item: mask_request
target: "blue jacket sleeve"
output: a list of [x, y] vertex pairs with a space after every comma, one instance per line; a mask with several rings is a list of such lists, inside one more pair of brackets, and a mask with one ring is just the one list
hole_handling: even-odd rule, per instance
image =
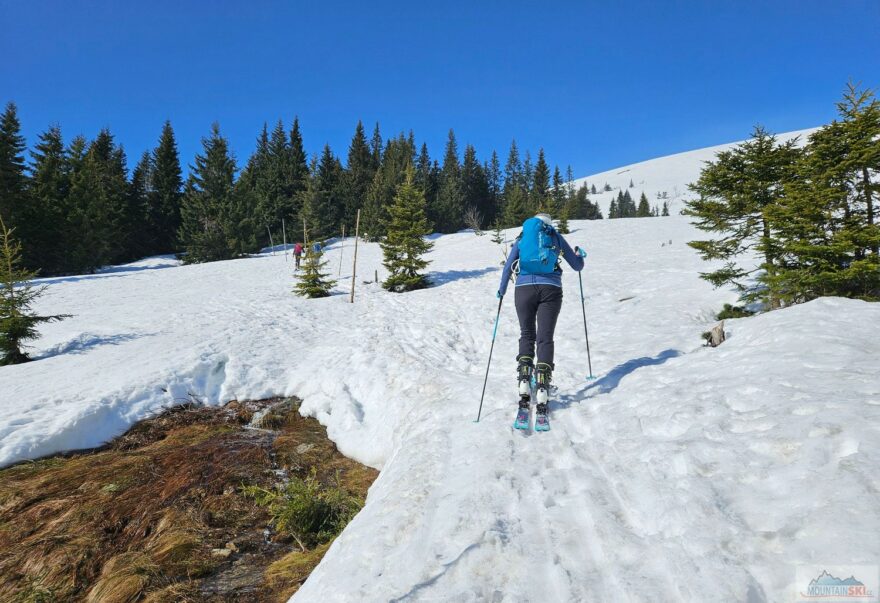
[[563, 253], [563, 256], [570, 267], [576, 271], [581, 271], [584, 266], [584, 259], [573, 251], [569, 244], [560, 233], [558, 236], [561, 249]]
[[514, 242], [511, 248], [501, 276], [501, 280], [498, 291], [502, 296], [505, 295], [512, 271], [514, 262], [518, 259], [519, 253], [518, 242]]

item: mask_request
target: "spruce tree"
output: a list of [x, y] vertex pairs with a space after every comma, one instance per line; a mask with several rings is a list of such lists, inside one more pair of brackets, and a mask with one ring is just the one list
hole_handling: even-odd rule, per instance
[[331, 279], [325, 270], [327, 262], [323, 258], [323, 250], [309, 247], [308, 239], [305, 243], [308, 250], [303, 264], [303, 268], [294, 287], [294, 292], [302, 297], [311, 298], [321, 298], [330, 296], [332, 289], [337, 283]]
[[109, 130], [103, 129], [85, 151], [85, 141], [80, 137], [73, 139], [74, 147], [69, 154], [72, 166], [66, 212], [69, 232], [65, 246], [69, 272], [89, 272], [108, 264], [134, 258], [134, 251], [130, 246], [133, 240], [136, 217], [129, 199], [125, 156], [121, 147], [117, 147]]
[[566, 199], [569, 200], [572, 198], [575, 193], [573, 171], [571, 165], [568, 165], [566, 171], [565, 191]]
[[181, 221], [182, 185], [183, 187], [182, 173], [175, 136], [170, 121], [166, 121], [163, 126], [158, 145], [153, 153], [151, 178], [152, 190], [148, 198], [147, 218], [153, 244], [150, 253], [161, 254], [172, 253], [178, 249], [178, 233]]
[[93, 261], [88, 257], [89, 251], [83, 244], [83, 239], [78, 235], [90, 227], [85, 218], [89, 195], [82, 182], [86, 165], [86, 152], [88, 144], [83, 135], [77, 135], [71, 141], [66, 150], [63, 170], [65, 183], [65, 193], [62, 212], [64, 219], [60, 246], [63, 251], [59, 258], [59, 273], [66, 274], [80, 273], [89, 270]]
[[568, 219], [569, 219], [569, 204], [564, 204], [559, 214], [559, 218], [557, 226], [557, 230], [562, 234], [570, 234]]
[[618, 201], [618, 209], [621, 217], [626, 218], [635, 217], [637, 214], [637, 209], [635, 203], [630, 194], [629, 190], [626, 190]]
[[449, 233], [457, 231], [464, 226], [464, 193], [460, 167], [458, 157], [457, 144], [454, 132], [450, 129], [447, 142], [443, 165], [440, 177], [440, 187], [438, 192], [436, 226], [440, 232]]
[[301, 193], [306, 190], [310, 176], [307, 157], [304, 147], [298, 117], [295, 117], [290, 134], [289, 151], [289, 164], [291, 172], [291, 193], [290, 206], [284, 216], [290, 219], [293, 224], [301, 221], [300, 216], [301, 208]]
[[638, 207], [636, 213], [636, 217], [652, 217], [652, 211], [647, 198], [644, 192], [642, 192], [640, 198]]
[[21, 128], [17, 113], [17, 109], [15, 103], [9, 102], [0, 118], [0, 215], [6, 219], [13, 230], [19, 223], [19, 215], [24, 208], [27, 181], [26, 177], [24, 153], [26, 147], [24, 138], [21, 134]]
[[134, 223], [130, 224], [132, 235], [131, 247], [137, 257], [141, 257], [154, 254], [157, 246], [155, 239], [157, 232], [150, 220], [154, 217], [150, 215], [151, 205], [151, 199], [155, 198], [153, 187], [153, 159], [150, 151], [144, 151], [133, 171], [128, 187], [129, 206], [131, 207], [130, 217], [133, 221], [137, 215], [140, 224]]
[[785, 196], [765, 212], [778, 243], [776, 248], [779, 264], [775, 272], [764, 275], [761, 280], [767, 284], [773, 295], [784, 303], [799, 303], [825, 294], [875, 300], [880, 299], [880, 257], [875, 251], [880, 244], [880, 229], [874, 222], [872, 177], [880, 166], [880, 107], [869, 93], [857, 91], [851, 84], [838, 108], [841, 118], [813, 133], [797, 167], [797, 177], [785, 182]]
[[597, 194], [597, 190], [595, 185], [594, 183], [591, 187], [591, 194]]
[[247, 205], [253, 208], [247, 217], [249, 224], [248, 230], [254, 232], [255, 238], [254, 245], [270, 245], [269, 229], [272, 222], [272, 202], [270, 198], [270, 167], [269, 136], [267, 124], [265, 122], [257, 140], [255, 151], [248, 159], [246, 164], [234, 186], [234, 194], [241, 199], [247, 199]]
[[218, 124], [214, 123], [209, 137], [202, 139], [203, 152], [196, 155], [186, 186], [181, 211], [181, 224], [180, 237], [186, 252], [182, 259], [186, 263], [193, 263], [229, 259], [239, 255], [236, 233], [240, 225], [238, 209], [234, 192], [234, 181], [236, 169], [235, 161], [230, 153], [227, 139], [222, 136]]
[[461, 169], [461, 177], [463, 204], [464, 212], [475, 210], [475, 214], [480, 217], [480, 223], [475, 225], [479, 231], [486, 224], [493, 211], [489, 188], [489, 184], [485, 170], [477, 160], [475, 149], [472, 145], [466, 145], [464, 157]]
[[485, 217], [488, 223], [494, 224], [500, 216], [502, 209], [502, 180], [500, 162], [497, 152], [493, 150], [491, 158], [484, 170], [485, 171], [489, 197], [487, 214]]
[[587, 185], [583, 184], [575, 191], [573, 191], [567, 203], [568, 215], [569, 219], [586, 219], [588, 199], [587, 197], [588, 191]]
[[384, 258], [383, 264], [390, 274], [382, 286], [389, 291], [402, 292], [424, 288], [430, 284], [426, 276], [421, 272], [429, 264], [423, 257], [434, 245], [424, 237], [430, 233], [426, 212], [426, 204], [422, 192], [414, 185], [414, 171], [410, 167], [407, 171], [405, 181], [398, 187], [394, 202], [389, 209], [390, 219], [387, 228], [387, 237], [381, 244]]
[[43, 323], [61, 320], [68, 315], [39, 316], [31, 310], [31, 305], [44, 291], [46, 287], [35, 287], [29, 282], [36, 277], [36, 272], [23, 268], [21, 262], [21, 244], [12, 238], [12, 230], [8, 228], [0, 215], [0, 365], [17, 364], [31, 360], [23, 348], [24, 342], [38, 338], [37, 326]]
[[417, 159], [415, 175], [415, 183], [422, 191], [425, 197], [428, 210], [429, 224], [433, 229], [436, 224], [432, 211], [436, 206], [436, 202], [439, 186], [439, 178], [440, 170], [436, 162], [432, 162], [428, 152], [427, 145], [423, 143]]
[[559, 167], [555, 166], [552, 178], [550, 201], [547, 208], [553, 216], [561, 212], [566, 203], [567, 199], [566, 193], [567, 187], [564, 185]]
[[329, 145], [325, 145], [318, 166], [307, 190], [304, 203], [303, 212], [310, 238], [315, 241], [321, 242], [341, 232], [341, 219], [344, 211], [343, 178], [343, 171], [340, 163], [333, 153]]
[[299, 169], [293, 162], [293, 151], [284, 129], [283, 122], [279, 119], [270, 136], [267, 149], [267, 164], [262, 181], [257, 189], [260, 193], [257, 206], [262, 223], [255, 225], [259, 230], [259, 240], [269, 242], [264, 236], [268, 237], [267, 226], [269, 232], [280, 233], [282, 229], [282, 221], [291, 221], [295, 208], [294, 196], [302, 190]]
[[21, 234], [19, 240], [27, 242], [28, 247], [23, 249], [23, 263], [25, 267], [39, 271], [46, 276], [63, 272], [65, 251], [64, 240], [67, 223], [65, 207], [68, 193], [69, 181], [66, 171], [67, 159], [60, 128], [54, 125], [41, 135], [31, 154], [29, 190], [27, 208], [19, 230]]
[[[366, 198], [376, 170], [374, 166], [373, 159], [362, 122], [358, 121], [348, 152], [347, 167], [344, 176], [344, 194], [342, 218], [342, 224], [354, 226], [357, 210], [363, 207]], [[427, 153], [425, 148], [423, 153]]]
[[386, 146], [381, 155], [381, 163], [374, 177], [367, 195], [365, 206], [361, 218], [361, 225], [365, 234], [369, 239], [378, 240], [385, 235], [385, 228], [387, 224], [387, 209], [393, 200], [397, 186], [404, 180], [407, 167], [411, 165], [415, 152], [414, 143], [402, 134], [387, 141]]
[[515, 186], [510, 188], [506, 196], [505, 206], [504, 223], [507, 227], [518, 227], [522, 225], [525, 220], [534, 215], [534, 211], [531, 208], [526, 190], [521, 187]]
[[374, 175], [364, 205], [361, 218], [361, 229], [363, 238], [368, 241], [376, 241], [385, 235], [386, 215], [386, 207], [383, 182], [383, 174], [378, 170]]
[[[746, 293], [748, 286], [747, 277], [761, 270], [771, 279], [779, 265], [778, 242], [773, 234], [767, 211], [783, 199], [785, 186], [794, 176], [795, 163], [799, 154], [795, 141], [778, 144], [775, 137], [757, 126], [751, 139], [729, 150], [718, 153], [715, 160], [707, 163], [697, 182], [689, 188], [700, 196], [688, 202], [684, 213], [696, 219], [694, 223], [699, 229], [716, 234], [718, 238], [687, 243], [699, 252], [703, 260], [723, 260], [726, 264], [721, 268], [700, 276], [716, 286], [731, 284]], [[771, 308], [778, 307], [778, 300], [766, 289], [750, 291], [745, 297], [748, 301], [758, 299], [768, 302]], [[757, 252], [763, 259], [759, 266], [748, 268], [737, 265], [736, 258], [748, 252]]]
[[516, 187], [522, 187], [523, 183], [523, 168], [520, 160], [518, 148], [514, 139], [511, 144], [504, 170], [504, 177], [503, 194], [506, 196], [511, 188]]
[[526, 194], [529, 201], [532, 205], [532, 213], [534, 213], [533, 209], [535, 205], [533, 192], [534, 186], [534, 176], [535, 170], [531, 158], [530, 152], [527, 148], [524, 155], [522, 167], [522, 186]]
[[549, 168], [546, 162], [543, 148], [540, 148], [537, 161], [535, 165], [532, 182], [531, 197], [532, 205], [535, 211], [553, 212], [552, 201], [550, 191], [550, 173]]
[[670, 215], [667, 201], [664, 201], [662, 207], [661, 216], [668, 216]]
[[381, 164], [382, 160], [383, 141], [381, 135], [379, 122], [376, 122], [372, 136], [370, 145], [371, 153], [374, 169], [378, 170]]

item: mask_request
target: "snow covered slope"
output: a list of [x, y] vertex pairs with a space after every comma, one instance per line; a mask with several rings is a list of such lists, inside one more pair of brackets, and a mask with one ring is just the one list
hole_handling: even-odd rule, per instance
[[[650, 204], [661, 207], [664, 200], [668, 203], [671, 215], [677, 215], [684, 206], [684, 201], [692, 197], [686, 185], [697, 180], [705, 162], [713, 160], [719, 151], [727, 150], [741, 143], [741, 141], [658, 158], [610, 170], [575, 180], [575, 189], [585, 182], [590, 186], [595, 185], [598, 194], [590, 195], [590, 200], [599, 204], [604, 216], [608, 217], [608, 210], [611, 200], [616, 197], [619, 191], [628, 189], [637, 205], [642, 191], [646, 194]], [[777, 140], [782, 142], [797, 138], [800, 144], [805, 144], [808, 136], [817, 129], [816, 128], [777, 134]], [[611, 191], [604, 190], [606, 184], [611, 187]], [[665, 194], [665, 199], [659, 196]], [[633, 187], [629, 188], [631, 182]]]
[[429, 257], [436, 287], [399, 296], [360, 282], [383, 272], [377, 245], [360, 245], [357, 303], [349, 304], [351, 246], [332, 245], [327, 256], [334, 273], [345, 258], [337, 296], [308, 301], [292, 296], [291, 264], [280, 254], [189, 267], [159, 257], [97, 275], [50, 279], [39, 311], [73, 313], [74, 318], [44, 327], [34, 363], [0, 369], [0, 464], [66, 449], [97, 445], [152, 411], [190, 395], [211, 404], [275, 394], [302, 396], [303, 411], [319, 418], [342, 452], [382, 470], [365, 505], [294, 599], [298, 601], [780, 601], [790, 595], [798, 563], [875, 564], [880, 557], [880, 498], [880, 381], [875, 367], [880, 348], [880, 305], [830, 298], [757, 317], [727, 322], [730, 339], [718, 349], [701, 348], [700, 335], [733, 292], [713, 289], [696, 275], [707, 267], [685, 243], [697, 235], [684, 217], [575, 222], [569, 240], [589, 251], [584, 279], [595, 381], [588, 383], [577, 274], [565, 271], [565, 301], [557, 330], [557, 397], [548, 434], [513, 433], [517, 326], [511, 298], [504, 301], [481, 423], [474, 423], [492, 332], [502, 251], [488, 239], [465, 233], [439, 237]]

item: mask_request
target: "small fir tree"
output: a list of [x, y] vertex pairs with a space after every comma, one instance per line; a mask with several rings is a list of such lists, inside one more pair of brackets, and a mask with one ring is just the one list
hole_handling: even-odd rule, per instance
[[636, 214], [637, 217], [652, 217], [652, 212], [648, 200], [644, 192], [642, 192], [639, 202], [638, 208]]
[[619, 217], [618, 205], [616, 199], [612, 199], [610, 203], [609, 210], [609, 219], [615, 219]]
[[503, 235], [500, 219], [496, 219], [493, 225], [493, 234], [491, 238], [492, 242], [500, 245], [504, 243], [504, 233]]
[[303, 263], [303, 270], [294, 288], [295, 294], [308, 298], [321, 298], [330, 296], [332, 289], [337, 282], [330, 279], [328, 274], [324, 270], [327, 263], [323, 258], [323, 251], [320, 245], [315, 248], [310, 248], [306, 240], [307, 254]]
[[560, 213], [560, 216], [557, 225], [557, 229], [559, 233], [564, 234], [569, 234], [570, 232], [568, 220], [569, 218], [569, 208], [568, 204], [564, 204]]
[[387, 237], [381, 244], [384, 257], [383, 264], [390, 274], [383, 284], [384, 288], [390, 291], [401, 292], [424, 288], [430, 284], [425, 275], [420, 272], [429, 264], [422, 256], [432, 248], [433, 244], [424, 238], [430, 231], [426, 214], [426, 205], [423, 193], [413, 183], [413, 169], [408, 168], [405, 182], [399, 186], [393, 203], [389, 208], [390, 219], [387, 228]]
[[661, 216], [667, 216], [671, 215], [669, 213], [668, 202], [664, 201], [663, 205], [662, 206]]
[[527, 191], [523, 188], [519, 187], [511, 187], [507, 194], [504, 218], [504, 224], [508, 227], [515, 227], [519, 226], [534, 213], [529, 206]]
[[24, 342], [38, 338], [37, 325], [64, 319], [69, 315], [40, 316], [33, 313], [30, 306], [44, 291], [46, 287], [35, 287], [28, 282], [36, 277], [36, 272], [21, 267], [21, 244], [14, 239], [0, 216], [0, 366], [26, 362], [31, 358], [22, 350]]

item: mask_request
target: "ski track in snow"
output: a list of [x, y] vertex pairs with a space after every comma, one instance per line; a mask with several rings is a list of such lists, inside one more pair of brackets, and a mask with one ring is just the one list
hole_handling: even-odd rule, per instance
[[[589, 251], [584, 277], [595, 381], [588, 381], [577, 274], [565, 270], [563, 307], [556, 334], [556, 401], [551, 407], [550, 433], [512, 431], [516, 405], [515, 362], [518, 329], [511, 295], [504, 301], [481, 423], [474, 423], [489, 349], [502, 256], [488, 238], [466, 233], [438, 237], [429, 258], [438, 287], [396, 296], [360, 282], [381, 266], [378, 245], [360, 244], [357, 302], [349, 305], [351, 242], [344, 244], [345, 263], [336, 296], [306, 301], [292, 296], [291, 264], [281, 254], [182, 268], [169, 258], [154, 258], [94, 275], [51, 279], [38, 311], [73, 313], [74, 318], [46, 326], [34, 352], [39, 362], [0, 369], [0, 461], [4, 464], [61, 450], [99, 445], [144, 416], [191, 395], [208, 404], [273, 395], [298, 395], [304, 400], [302, 412], [319, 418], [343, 453], [382, 470], [361, 513], [352, 521], [293, 600], [299, 601], [780, 601], [793, 594], [795, 565], [807, 563], [877, 564], [880, 553], [874, 534], [880, 526], [880, 380], [876, 372], [880, 305], [832, 298], [748, 319], [727, 321], [728, 341], [713, 351], [699, 345], [721, 304], [737, 299], [731, 291], [715, 290], [696, 276], [708, 268], [684, 242], [699, 236], [683, 217], [574, 223], [569, 240]], [[327, 251], [328, 266], [335, 274], [341, 246], [337, 240]]]

